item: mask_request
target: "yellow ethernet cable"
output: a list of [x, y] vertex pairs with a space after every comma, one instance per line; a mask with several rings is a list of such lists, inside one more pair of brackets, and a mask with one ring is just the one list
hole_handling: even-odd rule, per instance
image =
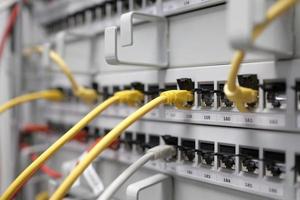
[[67, 132], [53, 144], [45, 151], [25, 169], [11, 184], [6, 190], [0, 198], [0, 200], [8, 200], [12, 199], [19, 190], [30, 178], [39, 168], [45, 162], [53, 155], [65, 144], [71, 140], [76, 134], [88, 124], [102, 112], [106, 109], [113, 104], [118, 103], [125, 103], [129, 105], [136, 105], [144, 99], [144, 95], [140, 91], [136, 90], [126, 90], [118, 92], [95, 108], [76, 124]]
[[18, 105], [28, 102], [40, 99], [42, 99], [50, 101], [60, 101], [64, 99], [64, 95], [63, 94], [60, 90], [54, 89], [52, 90], [47, 90], [30, 93], [14, 98], [10, 100], [2, 105], [0, 105], [0, 113], [2, 113]]
[[[224, 91], [228, 99], [234, 102], [239, 111], [244, 112], [248, 111], [246, 104], [249, 103], [253, 103], [257, 101], [258, 91], [248, 88], [240, 86], [236, 84], [236, 78], [241, 64], [244, 59], [246, 53], [242, 50], [238, 50], [234, 55], [231, 64], [231, 68], [227, 82], [224, 88]], [[253, 31], [252, 37], [254, 42], [258, 38], [271, 23], [271, 22], [282, 15], [291, 8], [294, 7], [299, 0], [277, 0], [277, 2], [268, 10], [266, 14], [265, 21], [260, 24], [256, 25]]]
[[35, 200], [48, 200], [49, 199], [49, 195], [47, 191], [42, 192], [38, 193], [35, 197]]
[[[52, 50], [49, 51], [49, 56], [51, 59], [60, 69], [66, 76], [70, 82], [75, 96], [79, 97], [81, 100], [87, 103], [91, 103], [96, 101], [98, 97], [98, 95], [96, 91], [92, 89], [83, 87], [78, 84], [73, 75], [69, 67], [60, 55], [56, 52]], [[43, 53], [44, 49], [40, 45], [29, 49], [25, 49], [24, 54], [24, 55], [28, 56], [36, 52], [37, 53]]]
[[73, 184], [77, 179], [92, 162], [116, 139], [131, 125], [138, 120], [143, 116], [161, 104], [165, 104], [174, 105], [178, 108], [182, 109], [186, 109], [190, 107], [189, 102], [193, 101], [194, 97], [192, 91], [182, 90], [172, 90], [161, 93], [161, 95], [140, 108], [135, 112], [129, 116], [115, 127], [92, 148], [71, 172], [69, 175], [50, 198], [50, 200], [59, 200], [63, 198]]

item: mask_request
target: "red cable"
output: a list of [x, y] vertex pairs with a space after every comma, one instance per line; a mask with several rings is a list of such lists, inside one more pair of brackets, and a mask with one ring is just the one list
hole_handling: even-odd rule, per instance
[[[54, 179], [58, 179], [62, 177], [62, 174], [59, 172], [51, 168], [46, 165], [42, 164], [44, 165], [41, 165], [40, 170], [45, 174]], [[32, 154], [31, 157], [32, 161], [33, 161], [38, 158], [38, 155], [36, 154]]]
[[[62, 174], [59, 172], [51, 168], [44, 164], [43, 163], [40, 167], [40, 170], [45, 174], [54, 179], [58, 179], [62, 177]], [[32, 153], [31, 156], [31, 160], [33, 161], [38, 158], [38, 155], [36, 153]], [[27, 143], [24, 143], [20, 144], [21, 148], [26, 148], [30, 147]]]
[[19, 6], [17, 3], [16, 5], [14, 5], [9, 17], [8, 21], [7, 22], [6, 27], [4, 31], [3, 35], [0, 42], [0, 61], [2, 57], [5, 47], [5, 45], [10, 36], [12, 31], [15, 24], [20, 11]]
[[50, 131], [50, 129], [48, 125], [38, 124], [33, 124], [29, 123], [27, 124], [23, 127], [21, 132], [24, 134], [28, 134], [39, 133], [49, 133]]

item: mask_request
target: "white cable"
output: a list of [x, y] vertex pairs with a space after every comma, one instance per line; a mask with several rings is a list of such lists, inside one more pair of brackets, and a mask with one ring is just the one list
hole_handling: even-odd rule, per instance
[[172, 146], [165, 145], [161, 145], [153, 148], [147, 151], [147, 153], [131, 165], [120, 175], [111, 183], [97, 200], [107, 200], [111, 199], [112, 196], [133, 174], [148, 162], [148, 161], [153, 160], [161, 159], [173, 156], [176, 152], [176, 149]]

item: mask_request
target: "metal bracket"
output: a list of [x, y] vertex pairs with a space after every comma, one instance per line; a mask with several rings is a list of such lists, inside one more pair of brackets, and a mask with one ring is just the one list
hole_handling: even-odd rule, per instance
[[155, 185], [160, 184], [162, 185], [162, 191], [164, 191], [161, 195], [161, 199], [166, 200], [173, 200], [173, 191], [172, 193], [173, 187], [173, 181], [172, 177], [164, 174], [157, 174], [153, 176], [137, 182], [130, 185], [127, 188], [126, 195], [127, 193], [127, 200], [140, 200], [139, 195], [142, 191], [151, 187]]
[[157, 26], [160, 36], [161, 42], [159, 42], [160, 46], [157, 51], [159, 58], [157, 61], [149, 62], [137, 62], [131, 61], [121, 60], [118, 55], [117, 27], [113, 26], [114, 27], [109, 27], [105, 29], [105, 58], [108, 64], [117, 65], [121, 64], [128, 65], [148, 66], [155, 67], [167, 67], [169, 63], [168, 53], [167, 49], [168, 23], [166, 18], [162, 16], [155, 15], [137, 12], [129, 12], [121, 16], [120, 27], [120, 37], [121, 49], [124, 49], [126, 47], [133, 46], [133, 26], [134, 18], [145, 21], [157, 22]]
[[260, 37], [254, 42], [252, 38], [252, 33], [255, 26], [264, 21], [267, 10], [270, 6], [276, 2], [275, 0], [229, 0], [228, 9], [228, 31], [229, 39], [231, 46], [235, 49], [245, 50], [250, 51], [262, 51], [273, 54], [277, 57], [284, 58], [292, 56], [293, 52], [292, 26], [292, 19], [290, 14], [285, 15], [281, 17], [272, 23]]

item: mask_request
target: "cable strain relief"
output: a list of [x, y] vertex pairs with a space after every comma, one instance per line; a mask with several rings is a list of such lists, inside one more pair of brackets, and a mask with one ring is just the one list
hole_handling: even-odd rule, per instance
[[157, 146], [152, 148], [147, 151], [147, 153], [153, 153], [153, 160], [162, 159], [173, 156], [176, 154], [176, 147], [168, 145], [159, 145], [161, 146]]

